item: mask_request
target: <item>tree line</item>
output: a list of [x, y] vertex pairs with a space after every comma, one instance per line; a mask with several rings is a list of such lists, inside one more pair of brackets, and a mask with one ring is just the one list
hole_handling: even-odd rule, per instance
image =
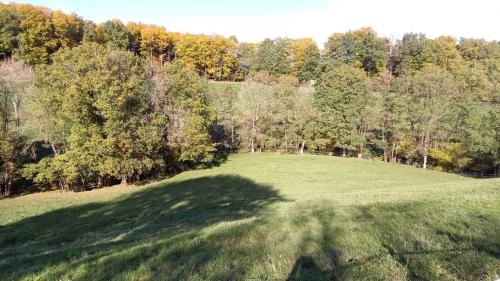
[[[332, 34], [321, 51], [312, 39], [275, 38], [256, 43], [239, 43], [235, 37], [182, 34], [167, 31], [164, 27], [135, 23], [124, 24], [117, 20], [96, 24], [74, 15], [23, 4], [0, 4], [0, 89], [1, 121], [0, 134], [1, 194], [5, 195], [34, 183], [56, 185], [65, 190], [84, 189], [134, 181], [196, 167], [213, 165], [229, 152], [282, 151], [292, 153], [321, 153], [377, 159], [456, 172], [498, 175], [500, 152], [500, 44], [479, 39], [456, 39], [446, 36], [430, 39], [422, 34], [408, 33], [395, 42], [379, 36], [371, 28]], [[217, 83], [225, 86], [217, 91], [209, 81], [238, 81], [242, 83]]]
[[75, 14], [68, 14], [26, 4], [0, 4], [0, 56], [7, 57], [15, 55], [33, 66], [52, 62], [51, 54], [64, 47], [74, 47], [80, 44], [94, 42], [111, 48], [130, 51], [153, 62], [161, 63], [177, 61], [187, 68], [211, 79], [219, 80], [242, 81], [251, 70], [266, 70], [276, 73], [294, 73], [303, 80], [309, 78], [308, 70], [317, 66], [320, 51], [312, 39], [306, 38], [296, 40], [286, 39], [267, 40], [259, 44], [239, 43], [235, 36], [228, 38], [217, 35], [202, 35], [183, 34], [168, 31], [162, 26], [130, 22], [125, 24], [118, 20], [110, 20], [98, 25]]

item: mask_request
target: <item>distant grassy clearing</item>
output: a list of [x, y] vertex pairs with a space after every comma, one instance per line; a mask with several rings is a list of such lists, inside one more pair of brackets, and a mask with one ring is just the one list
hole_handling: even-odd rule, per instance
[[213, 80], [209, 81], [209, 88], [216, 90], [218, 92], [223, 92], [227, 87], [231, 87], [237, 94], [239, 92], [241, 88], [242, 82], [238, 82], [218, 81], [211, 81]]
[[407, 280], [494, 280], [500, 276], [500, 179], [480, 180], [393, 164], [354, 159], [305, 155], [245, 154], [232, 157], [218, 168], [187, 172], [170, 179], [146, 186], [119, 186], [82, 193], [47, 192], [0, 201], [0, 280], [97, 280]]

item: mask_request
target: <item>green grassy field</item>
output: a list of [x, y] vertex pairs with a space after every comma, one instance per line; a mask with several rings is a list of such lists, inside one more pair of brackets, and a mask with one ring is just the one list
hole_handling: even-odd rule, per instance
[[224, 92], [226, 88], [226, 87], [230, 87], [237, 93], [240, 91], [242, 83], [240, 82], [235, 82], [219, 81], [215, 81], [211, 80], [208, 84], [209, 88], [214, 90], [218, 93]]
[[144, 186], [119, 186], [79, 193], [47, 192], [0, 200], [0, 280], [485, 280], [492, 281], [500, 277], [500, 179], [473, 179], [456, 175], [373, 161], [322, 156], [264, 154], [231, 156], [227, 162], [216, 168], [186, 172], [172, 178]]

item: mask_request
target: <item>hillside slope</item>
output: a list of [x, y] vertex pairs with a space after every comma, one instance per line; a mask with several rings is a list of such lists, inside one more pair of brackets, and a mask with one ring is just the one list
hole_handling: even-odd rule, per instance
[[0, 201], [0, 280], [311, 280], [494, 280], [500, 276], [500, 179], [481, 180], [394, 164], [324, 156], [263, 154], [231, 156], [227, 162], [216, 168], [186, 172], [172, 178], [143, 186], [119, 186], [79, 193], [45, 192]]

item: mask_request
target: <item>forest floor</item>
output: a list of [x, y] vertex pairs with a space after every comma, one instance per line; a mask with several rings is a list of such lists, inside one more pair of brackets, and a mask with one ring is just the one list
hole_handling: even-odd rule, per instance
[[425, 170], [402, 165], [363, 160], [323, 156], [270, 154], [235, 154], [219, 167], [185, 172], [172, 178], [141, 186], [115, 186], [91, 191], [75, 193], [52, 191], [25, 195], [0, 201], [0, 280], [477, 280], [493, 281], [500, 277], [500, 179], [474, 179], [452, 174]]

